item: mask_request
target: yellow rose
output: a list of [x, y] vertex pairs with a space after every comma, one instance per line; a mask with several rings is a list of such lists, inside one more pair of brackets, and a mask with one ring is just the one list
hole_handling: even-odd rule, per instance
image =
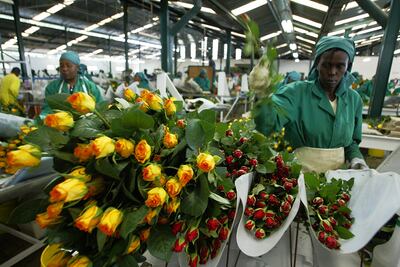
[[154, 181], [156, 178], [161, 176], [161, 168], [159, 165], [155, 164], [151, 164], [143, 168], [142, 172], [143, 180], [146, 181]]
[[67, 131], [74, 126], [74, 121], [72, 116], [69, 112], [61, 111], [56, 113], [47, 115], [44, 120], [44, 125], [51, 127], [63, 132]]
[[103, 212], [102, 212], [101, 208], [100, 208], [95, 205], [94, 205], [87, 208], [82, 211], [78, 218], [75, 219], [75, 227], [76, 227], [80, 230], [86, 232], [91, 233], [92, 231], [97, 225], [100, 221]]
[[91, 142], [91, 148], [93, 152], [93, 153], [96, 157], [96, 159], [102, 158], [107, 156], [113, 153], [115, 150], [114, 140], [107, 136], [102, 136], [97, 138]]
[[167, 116], [170, 116], [176, 113], [176, 107], [174, 103], [175, 100], [177, 100], [173, 97], [170, 98], [165, 100], [164, 103], [164, 108], [166, 112]]
[[204, 172], [209, 172], [214, 169], [215, 165], [215, 160], [213, 156], [209, 154], [205, 153], [200, 153], [197, 157], [197, 167]]
[[180, 199], [178, 198], [174, 198], [168, 202], [166, 209], [167, 209], [167, 213], [170, 214], [171, 214], [177, 211], [177, 210], [180, 206]]
[[127, 254], [129, 254], [136, 251], [140, 246], [140, 239], [137, 235], [133, 235], [130, 241], [130, 244], [127, 251]]
[[163, 102], [161, 97], [156, 94], [152, 93], [148, 92], [150, 93], [147, 93], [142, 97], [147, 104], [149, 105], [150, 109], [157, 111], [159, 111], [161, 110], [163, 106]]
[[37, 216], [35, 220], [38, 225], [43, 229], [48, 227], [50, 225], [57, 224], [59, 221], [60, 223], [61, 217], [59, 216], [53, 217], [49, 217], [48, 213], [46, 212], [35, 215]]
[[24, 146], [19, 146], [17, 150], [14, 150], [7, 153], [7, 165], [10, 167], [20, 168], [25, 167], [32, 167], [36, 166], [40, 164], [40, 160], [41, 152], [37, 147], [30, 145], [22, 145]]
[[151, 154], [151, 149], [150, 145], [148, 145], [147, 141], [143, 139], [136, 145], [135, 150], [134, 156], [138, 162], [143, 164], [145, 162], [150, 158]]
[[163, 139], [163, 143], [166, 148], [174, 148], [178, 143], [178, 135], [176, 134], [168, 133], [170, 132], [166, 131]]
[[177, 175], [179, 179], [180, 184], [184, 187], [193, 177], [194, 176], [194, 172], [191, 166], [189, 165], [181, 165], [178, 170]]
[[139, 234], [140, 240], [143, 242], [147, 240], [150, 234], [150, 232], [151, 228], [149, 227], [150, 228], [146, 228], [140, 231]]
[[144, 99], [148, 94], [152, 94], [151, 93], [150, 91], [146, 89], [142, 89], [140, 93], [140, 97]]
[[95, 109], [95, 104], [96, 106], [95, 100], [89, 95], [85, 93], [81, 92], [77, 92], [68, 97], [67, 100], [75, 110], [82, 114], [85, 114], [91, 112]]
[[149, 109], [149, 105], [140, 97], [138, 97], [135, 101], [135, 102], [140, 104], [139, 109], [143, 111], [143, 112], [147, 112]]
[[158, 215], [158, 211], [155, 209], [150, 209], [150, 210], [146, 215], [144, 219], [144, 220], [147, 224], [151, 225], [153, 224], [152, 221], [154, 217]]
[[81, 180], [84, 182], [89, 182], [91, 179], [91, 175], [87, 174], [86, 172], [86, 168], [84, 167], [79, 167], [77, 168], [76, 168], [68, 174], [67, 178], [72, 178], [76, 179]]
[[120, 138], [115, 144], [115, 149], [117, 153], [121, 155], [121, 157], [126, 158], [133, 154], [134, 148], [134, 144], [130, 141], [126, 139], [122, 138]]
[[58, 216], [62, 211], [62, 209], [64, 204], [65, 203], [61, 201], [59, 202], [58, 202], [51, 204], [47, 207], [47, 213], [49, 218], [54, 218]]
[[79, 159], [80, 162], [84, 162], [90, 159], [93, 155], [92, 146], [89, 144], [78, 144], [78, 145], [74, 150], [74, 156]]
[[124, 93], [124, 98], [128, 101], [132, 101], [134, 100], [136, 95], [135, 94], [130, 88], [125, 88]]
[[165, 202], [167, 197], [167, 193], [164, 189], [160, 187], [158, 187], [151, 189], [147, 194], [147, 200], [145, 201], [145, 205], [151, 208], [155, 208], [159, 206], [162, 206]]
[[99, 230], [101, 231], [108, 236], [110, 236], [114, 234], [117, 228], [121, 223], [123, 219], [123, 213], [119, 210], [115, 208], [111, 207], [109, 207], [104, 213], [98, 225]]
[[173, 178], [172, 178], [168, 180], [166, 184], [166, 189], [168, 193], [168, 194], [171, 198], [175, 198], [181, 192], [182, 186], [177, 179]]
[[88, 191], [88, 189], [86, 185], [83, 181], [76, 179], [66, 179], [65, 181], [58, 184], [50, 191], [50, 202], [53, 202], [52, 203], [61, 201], [68, 202], [82, 199], [86, 194]]
[[64, 251], [59, 250], [55, 255], [53, 255], [47, 263], [46, 267], [62, 267], [67, 266], [68, 261], [71, 259], [71, 256], [67, 253]]
[[85, 256], [78, 255], [69, 260], [67, 267], [92, 267], [93, 265], [89, 258]]

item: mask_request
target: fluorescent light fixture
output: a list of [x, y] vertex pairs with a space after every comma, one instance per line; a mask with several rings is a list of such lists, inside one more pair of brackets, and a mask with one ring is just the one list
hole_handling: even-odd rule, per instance
[[260, 40], [263, 41], [270, 39], [279, 35], [283, 32], [280, 31], [279, 31], [269, 34], [266, 35], [261, 37]]
[[352, 27], [351, 31], [352, 30], [353, 31], [357, 30], [362, 29], [368, 26], [368, 24], [362, 24]]
[[179, 48], [180, 55], [180, 59], [185, 59], [186, 57], [186, 49], [185, 45], [180, 45]]
[[375, 31], [381, 30], [383, 28], [380, 26], [376, 27], [367, 29], [357, 32], [357, 35], [359, 35]]
[[295, 60], [296, 63], [300, 62], [300, 61], [297, 57]]
[[290, 50], [281, 54], [279, 54], [280, 57], [286, 55], [290, 54], [292, 52]]
[[322, 4], [309, 0], [291, 0], [291, 2], [295, 2], [295, 3], [299, 4], [312, 8], [325, 12], [329, 11], [328, 10], [328, 6]]
[[356, 1], [352, 1], [350, 2], [345, 6], [345, 10], [348, 10], [353, 8], [358, 7], [358, 5]]
[[340, 35], [345, 33], [345, 30], [343, 29], [341, 30], [330, 32], [329, 31], [328, 36]]
[[294, 29], [294, 31], [302, 33], [315, 38], [318, 38], [318, 34], [311, 31], [306, 30], [302, 28], [298, 27], [295, 26]]
[[57, 4], [46, 10], [48, 13], [53, 14], [54, 14], [66, 7], [64, 4], [58, 3], [60, 4]]
[[338, 21], [336, 21], [334, 25], [336, 26], [344, 24], [355, 21], [363, 19], [369, 17], [369, 14], [365, 13], [357, 16], [354, 16], [349, 18]]
[[316, 42], [302, 37], [300, 36], [296, 36], [296, 39], [298, 39], [311, 44], [315, 44]]
[[221, 29], [217, 27], [210, 25], [201, 23], [200, 25], [206, 28], [213, 29], [211, 30], [221, 31]]
[[300, 16], [296, 15], [293, 14], [292, 16], [294, 20], [305, 24], [311, 26], [315, 27], [320, 29], [322, 26], [322, 24], [308, 19]]
[[295, 52], [292, 54], [294, 58], [298, 58], [298, 56], [299, 56], [297, 52]]
[[98, 49], [92, 52], [93, 55], [98, 54], [104, 51], [102, 50], [104, 49]]
[[36, 21], [40, 21], [50, 16], [51, 14], [47, 12], [43, 12], [33, 17], [32, 19]]
[[152, 20], [154, 21], [158, 21], [159, 19], [159, 17], [157, 16], [155, 17], [153, 17]]
[[274, 48], [279, 49], [287, 46], [287, 44], [285, 43], [280, 45], [279, 45]]
[[101, 25], [97, 24], [93, 24], [93, 25], [87, 27], [83, 30], [89, 32], [99, 27]]
[[242, 50], [238, 48], [236, 48], [235, 51], [235, 59], [237, 60], [241, 60], [242, 56]]
[[68, 47], [66, 45], [62, 45], [58, 47], [57, 46], [56, 50], [64, 50]]
[[356, 43], [360, 42], [360, 43], [367, 40], [367, 39], [364, 38], [364, 39], [355, 40], [354, 42]]
[[191, 59], [195, 59], [196, 57], [196, 44], [193, 42], [191, 42], [190, 45], [190, 55]]
[[399, 54], [400, 54], [400, 49], [398, 49], [394, 51], [394, 55]]
[[310, 50], [314, 49], [310, 46], [302, 43], [300, 44], [299, 45], [299, 46], [305, 48], [303, 47], [310, 49]]
[[369, 57], [367, 57], [362, 60], [363, 62], [367, 62], [371, 61], [371, 58]]
[[125, 12], [120, 12], [116, 14], [115, 14], [112, 16], [110, 17], [114, 20], [118, 19], [122, 17], [123, 17], [124, 13]]
[[87, 35], [83, 35], [77, 38], [75, 39], [80, 42], [88, 38], [88, 36]]
[[63, 4], [67, 6], [72, 5], [70, 4], [74, 3], [75, 0], [64, 0]]
[[212, 59], [218, 59], [219, 42], [219, 40], [217, 39], [213, 39], [212, 46]]
[[224, 52], [223, 53], [223, 59], [227, 59], [227, 53], [228, 53], [227, 49], [227, 45], [228, 44], [224, 43], [223, 48]]
[[103, 20], [98, 23], [97, 24], [101, 26], [106, 24], [112, 21], [113, 20], [110, 16], [109, 18], [107, 18]]
[[242, 34], [235, 32], [232, 31], [231, 33], [232, 35], [244, 38], [247, 37], [243, 34]]
[[[180, 6], [184, 8], [190, 9], [193, 8], [194, 5], [192, 4], [181, 2], [174, 2], [175, 5]], [[216, 13], [213, 9], [206, 7], [201, 7], [201, 11], [204, 12], [213, 14], [217, 14]]]
[[289, 48], [292, 50], [296, 50], [297, 49], [297, 45], [295, 43], [291, 43], [290, 45], [289, 43]]
[[30, 34], [31, 34], [39, 30], [41, 28], [36, 26], [32, 26], [23, 32]]
[[378, 39], [376, 38], [380, 39], [382, 36], [383, 38], [383, 33], [381, 34], [375, 35], [369, 38], [372, 39]]
[[135, 34], [136, 33], [143, 31], [152, 27], [158, 24], [158, 22], [153, 22], [155, 23], [150, 23], [138, 28], [131, 31], [131, 33]]
[[312, 54], [312, 50], [307, 49], [303, 47], [299, 47], [300, 50], [307, 52], [311, 54]]
[[291, 20], [283, 20], [281, 21], [281, 25], [282, 27], [284, 32], [289, 33], [293, 32], [293, 24]]
[[236, 16], [242, 14], [257, 8], [259, 7], [267, 4], [268, 0], [254, 0], [256, 1], [251, 1], [251, 2], [241, 6], [230, 11]]

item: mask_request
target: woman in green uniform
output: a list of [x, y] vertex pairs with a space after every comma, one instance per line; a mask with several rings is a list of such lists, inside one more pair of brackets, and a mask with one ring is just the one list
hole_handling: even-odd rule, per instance
[[142, 89], [146, 89], [152, 91], [154, 91], [154, 88], [151, 86], [149, 81], [146, 75], [142, 72], [137, 72], [134, 76], [133, 80], [138, 83], [137, 87]]
[[71, 51], [69, 51], [62, 54], [59, 61], [60, 67], [60, 78], [48, 84], [45, 90], [45, 103], [43, 107], [41, 112], [40, 117], [43, 118], [48, 114], [53, 112], [48, 105], [46, 98], [51, 95], [63, 93], [70, 94], [77, 92], [84, 92], [90, 95], [94, 98], [97, 103], [102, 101], [101, 93], [95, 84], [82, 76], [78, 74], [79, 69], [80, 61], [78, 54]]
[[289, 84], [273, 95], [272, 100], [275, 105], [263, 104], [255, 111], [255, 120], [258, 130], [267, 135], [274, 131], [278, 131], [285, 127], [286, 138], [294, 148], [298, 159], [302, 163], [304, 170], [322, 172], [331, 169], [339, 169], [347, 160], [352, 168], [368, 168], [359, 149], [358, 145], [361, 141], [362, 111], [362, 102], [358, 93], [348, 87], [354, 82], [350, 72], [355, 52], [354, 42], [348, 39], [330, 36], [332, 37], [322, 37], [316, 46], [316, 53], [315, 60], [308, 77], [308, 81], [302, 81]]
[[210, 82], [208, 78], [207, 77], [207, 71], [205, 69], [201, 69], [199, 75], [193, 80], [201, 87], [203, 91], [210, 91]]

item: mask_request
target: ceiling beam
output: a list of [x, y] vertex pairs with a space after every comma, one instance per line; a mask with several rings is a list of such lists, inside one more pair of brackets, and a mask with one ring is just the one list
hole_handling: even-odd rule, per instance
[[337, 19], [341, 12], [343, 5], [347, 4], [350, 0], [331, 0], [329, 4], [329, 7], [327, 12], [324, 18], [320, 32], [318, 37], [318, 41], [322, 36], [326, 35], [334, 29], [334, 25]]
[[378, 22], [378, 24], [385, 28], [388, 20], [388, 15], [377, 5], [371, 1], [369, 0], [356, 0], [356, 1], [361, 8], [371, 16], [374, 20]]
[[219, 10], [224, 14], [225, 14], [236, 24], [242, 29], [245, 30], [247, 30], [247, 28], [243, 22], [229, 10], [217, 0], [208, 0], [215, 8]]

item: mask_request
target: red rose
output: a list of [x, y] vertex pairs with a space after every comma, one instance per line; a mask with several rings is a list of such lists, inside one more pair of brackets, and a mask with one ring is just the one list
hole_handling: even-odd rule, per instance
[[222, 214], [224, 215], [220, 215], [219, 220], [220, 223], [223, 224], [227, 223], [229, 218], [228, 217], [226, 214]]
[[176, 221], [178, 222], [174, 222], [171, 227], [172, 233], [175, 235], [183, 230], [184, 222], [185, 221]]
[[218, 219], [214, 218], [209, 218], [206, 220], [206, 224], [209, 231], [213, 231], [217, 230], [220, 225], [220, 223]]
[[224, 241], [228, 238], [229, 232], [229, 228], [227, 227], [222, 227], [219, 232], [218, 239], [222, 241]]
[[284, 186], [284, 189], [288, 192], [292, 190], [293, 186], [294, 185], [290, 182], [285, 182], [283, 186]]
[[344, 228], [345, 227], [346, 229], [350, 229], [351, 228], [351, 224], [347, 222], [342, 224]]
[[265, 202], [260, 200], [258, 201], [257, 201], [255, 205], [257, 209], [258, 208], [263, 208], [267, 206]]
[[286, 200], [291, 204], [293, 204], [294, 200], [294, 197], [292, 195], [288, 194], [286, 197]]
[[176, 122], [177, 127], [181, 128], [185, 128], [185, 123], [186, 125], [185, 120], [181, 119]]
[[239, 141], [239, 142], [243, 144], [244, 143], [248, 141], [248, 138], [244, 137], [241, 137]]
[[326, 205], [323, 205], [319, 206], [318, 210], [321, 215], [327, 215], [328, 213], [328, 207]]
[[228, 214], [228, 218], [231, 220], [233, 220], [235, 216], [236, 212], [236, 210], [234, 209], [230, 209], [232, 210], [229, 210]]
[[218, 250], [221, 246], [222, 244], [220, 240], [218, 239], [214, 239], [212, 243], [212, 246], [213, 250]]
[[338, 199], [337, 202], [339, 206], [345, 206], [346, 205], [346, 201], [342, 199]]
[[267, 210], [265, 213], [265, 217], [274, 217], [275, 216], [275, 212], [271, 210]]
[[258, 199], [262, 200], [266, 200], [267, 199], [269, 195], [264, 191], [261, 191], [258, 195]]
[[243, 156], [243, 152], [240, 150], [238, 149], [234, 151], [233, 154], [234, 157], [239, 159]]
[[332, 217], [329, 217], [328, 220], [332, 226], [333, 227], [335, 227], [337, 225], [337, 221]]
[[334, 230], [333, 229], [332, 226], [328, 220], [322, 220], [321, 223], [320, 223], [323, 228], [325, 232], [330, 233]]
[[245, 224], [245, 228], [250, 231], [254, 229], [255, 225], [255, 222], [252, 220], [247, 220], [247, 222]]
[[241, 169], [237, 171], [237, 175], [240, 176], [241, 176], [247, 173], [247, 172], [242, 169]]
[[198, 261], [199, 261], [199, 257], [197, 253], [193, 253], [195, 254], [190, 254], [189, 265], [191, 267], [197, 267]]
[[212, 249], [210, 256], [212, 260], [213, 259], [218, 255], [218, 253], [219, 249]]
[[243, 167], [239, 168], [247, 173], [249, 170], [250, 169], [246, 166], [241, 166]]
[[258, 163], [257, 159], [249, 159], [249, 164], [253, 166], [254, 167], [256, 167]]
[[186, 233], [186, 241], [189, 242], [193, 242], [197, 240], [199, 236], [199, 231], [197, 227], [191, 226], [193, 227], [190, 227], [188, 231]]
[[334, 212], [338, 210], [339, 206], [337, 204], [333, 204], [330, 208], [331, 211]]
[[265, 216], [265, 211], [261, 208], [259, 208], [255, 210], [253, 214], [253, 218], [256, 220], [263, 220]]
[[323, 243], [325, 242], [326, 234], [325, 232], [320, 231], [318, 234], [318, 240]]
[[235, 191], [231, 190], [226, 193], [226, 198], [227, 196], [228, 200], [232, 201], [233, 200], [236, 198], [236, 194]]
[[289, 212], [291, 208], [291, 204], [287, 201], [286, 201], [281, 205], [280, 210], [282, 212]]
[[350, 200], [350, 195], [346, 193], [342, 193], [341, 196], [341, 198], [347, 202]]
[[224, 186], [223, 185], [219, 185], [217, 188], [218, 191], [223, 192], [224, 190]]
[[335, 249], [339, 247], [339, 244], [336, 238], [332, 236], [328, 236], [325, 241], [325, 245], [329, 248], [331, 249]]
[[228, 136], [233, 136], [233, 131], [231, 129], [227, 129], [229, 130], [226, 130], [225, 135]]
[[266, 235], [265, 232], [262, 228], [258, 228], [255, 232], [255, 236], [256, 238], [261, 239], [265, 238]]
[[313, 204], [314, 205], [318, 207], [319, 206], [323, 204], [324, 200], [324, 199], [320, 197], [315, 197], [317, 198], [314, 198], [312, 202]]
[[247, 200], [247, 205], [250, 206], [254, 206], [255, 202], [256, 204], [256, 199], [254, 195], [248, 195]]
[[267, 228], [271, 228], [275, 227], [277, 223], [274, 218], [270, 217], [267, 217], [265, 220], [265, 225]]
[[231, 164], [232, 163], [234, 158], [232, 157], [234, 156], [230, 155], [226, 157], [225, 160], [227, 164]]
[[295, 178], [291, 180], [292, 183], [294, 187], [296, 187], [298, 183], [297, 179]]
[[280, 204], [280, 202], [276, 196], [277, 195], [271, 194], [270, 194], [268, 199], [268, 203], [273, 206], [279, 206]]
[[244, 213], [245, 215], [249, 217], [253, 215], [254, 211], [254, 209], [250, 207], [246, 207]]
[[177, 252], [181, 252], [185, 247], [187, 244], [184, 238], [185, 237], [180, 237], [180, 238], [176, 240], [173, 248], [173, 251]]
[[208, 247], [206, 246], [202, 246], [200, 249], [199, 255], [200, 257], [200, 264], [205, 264], [207, 261], [210, 255], [210, 251]]

